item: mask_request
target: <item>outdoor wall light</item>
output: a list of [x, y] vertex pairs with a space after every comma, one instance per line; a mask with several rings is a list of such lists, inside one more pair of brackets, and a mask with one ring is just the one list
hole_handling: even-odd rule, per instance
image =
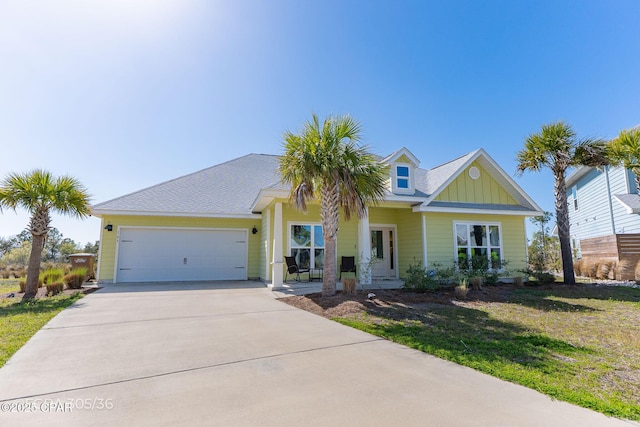
[[251, 231], [252, 231], [252, 235], [253, 233], [254, 235], [258, 233], [258, 229], [254, 226]]
[[105, 226], [104, 229], [110, 232], [113, 230], [113, 226], [110, 224], [109, 224]]

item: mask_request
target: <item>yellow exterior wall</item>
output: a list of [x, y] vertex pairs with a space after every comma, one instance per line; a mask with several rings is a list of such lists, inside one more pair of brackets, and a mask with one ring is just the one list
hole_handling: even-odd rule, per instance
[[503, 258], [508, 262], [506, 269], [511, 270], [524, 269], [526, 264], [525, 216], [460, 214], [450, 213], [423, 213], [426, 218], [427, 242], [427, 262], [430, 266], [434, 262], [440, 263], [447, 267], [451, 265], [456, 257], [454, 250], [454, 236], [453, 223], [458, 222], [500, 223], [502, 235]]
[[475, 180], [471, 179], [468, 172], [469, 168], [464, 171], [448, 186], [435, 199], [439, 201], [451, 201], [473, 203], [500, 204], [517, 205], [518, 203], [486, 170], [482, 168], [478, 162], [474, 162], [470, 167], [474, 166], [478, 168], [480, 172], [480, 177]]
[[98, 279], [102, 281], [114, 281], [115, 256], [117, 243], [118, 227], [123, 226], [204, 228], [227, 228], [248, 229], [248, 278], [256, 278], [261, 276], [259, 269], [260, 265], [260, 233], [253, 235], [250, 230], [255, 226], [260, 227], [261, 219], [235, 219], [211, 218], [172, 217], [150, 216], [103, 216], [103, 225], [113, 224], [113, 231], [101, 230]]
[[[295, 223], [298, 224], [320, 224], [321, 220], [320, 213], [320, 206], [317, 204], [308, 205], [308, 211], [306, 214], [298, 210], [291, 204], [287, 201], [281, 200], [283, 204], [283, 232], [282, 236], [283, 246], [283, 255], [290, 255], [289, 226]], [[345, 221], [343, 214], [341, 212], [337, 242], [337, 265], [339, 265], [341, 256], [355, 256], [358, 260], [357, 237], [358, 220], [357, 217], [352, 217], [349, 221]]]

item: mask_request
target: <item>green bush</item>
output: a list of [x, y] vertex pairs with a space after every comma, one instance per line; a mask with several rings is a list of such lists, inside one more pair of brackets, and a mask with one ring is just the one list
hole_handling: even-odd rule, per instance
[[88, 269], [84, 267], [79, 267], [72, 270], [66, 275], [64, 276], [63, 281], [70, 289], [80, 289], [82, 285], [85, 281], [87, 277], [87, 273]]
[[418, 261], [414, 264], [410, 264], [408, 269], [403, 288], [416, 292], [436, 291], [439, 287], [438, 281], [435, 277], [435, 274], [433, 270], [429, 272], [423, 266], [421, 261]]

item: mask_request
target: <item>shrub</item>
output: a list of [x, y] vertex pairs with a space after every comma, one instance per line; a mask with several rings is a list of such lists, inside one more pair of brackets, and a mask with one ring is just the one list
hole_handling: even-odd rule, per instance
[[407, 271], [407, 275], [404, 281], [403, 288], [413, 291], [418, 292], [434, 291], [438, 289], [439, 285], [437, 280], [435, 278], [435, 271], [427, 272], [423, 266], [421, 261], [419, 261], [414, 264], [410, 264]]
[[63, 291], [64, 285], [64, 283], [60, 282], [56, 282], [54, 283], [46, 284], [47, 291], [47, 295], [55, 295]]
[[462, 279], [459, 284], [459, 285], [454, 288], [455, 295], [457, 299], [466, 299], [467, 294], [468, 290], [467, 283], [466, 279]]
[[470, 284], [472, 289], [478, 290], [482, 289], [483, 279], [481, 276], [473, 276], [469, 281]]
[[628, 260], [620, 260], [617, 265], [615, 279], [618, 280], [623, 280], [623, 277], [627, 276], [632, 266]]
[[577, 259], [579, 260], [575, 260], [573, 264], [574, 268], [574, 274], [577, 276], [582, 276], [584, 275], [583, 271], [583, 267], [584, 261], [583, 259]]
[[517, 287], [522, 287], [524, 284], [524, 278], [521, 276], [518, 276], [514, 277], [514, 285]]
[[610, 278], [611, 273], [612, 269], [614, 271], [616, 267], [616, 261], [614, 260], [608, 259], [604, 259], [600, 264], [597, 276], [598, 278], [599, 279], [606, 280]]
[[26, 280], [20, 280], [19, 282], [20, 292], [23, 293], [26, 291]]
[[73, 289], [80, 289], [82, 285], [87, 277], [87, 268], [83, 267], [79, 267], [70, 271], [67, 275], [64, 276], [63, 281], [67, 286], [68, 288]]

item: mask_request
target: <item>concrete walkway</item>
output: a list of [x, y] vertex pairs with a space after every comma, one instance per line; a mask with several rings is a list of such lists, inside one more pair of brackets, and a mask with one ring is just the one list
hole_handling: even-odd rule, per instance
[[526, 388], [517, 386], [378, 338], [283, 304], [274, 298], [274, 293], [258, 284], [245, 282], [221, 284], [112, 285], [82, 299], [48, 323], [0, 371], [0, 426], [29, 425], [112, 425], [329, 426], [353, 425], [406, 426], [628, 426], [632, 424], [551, 399]]

